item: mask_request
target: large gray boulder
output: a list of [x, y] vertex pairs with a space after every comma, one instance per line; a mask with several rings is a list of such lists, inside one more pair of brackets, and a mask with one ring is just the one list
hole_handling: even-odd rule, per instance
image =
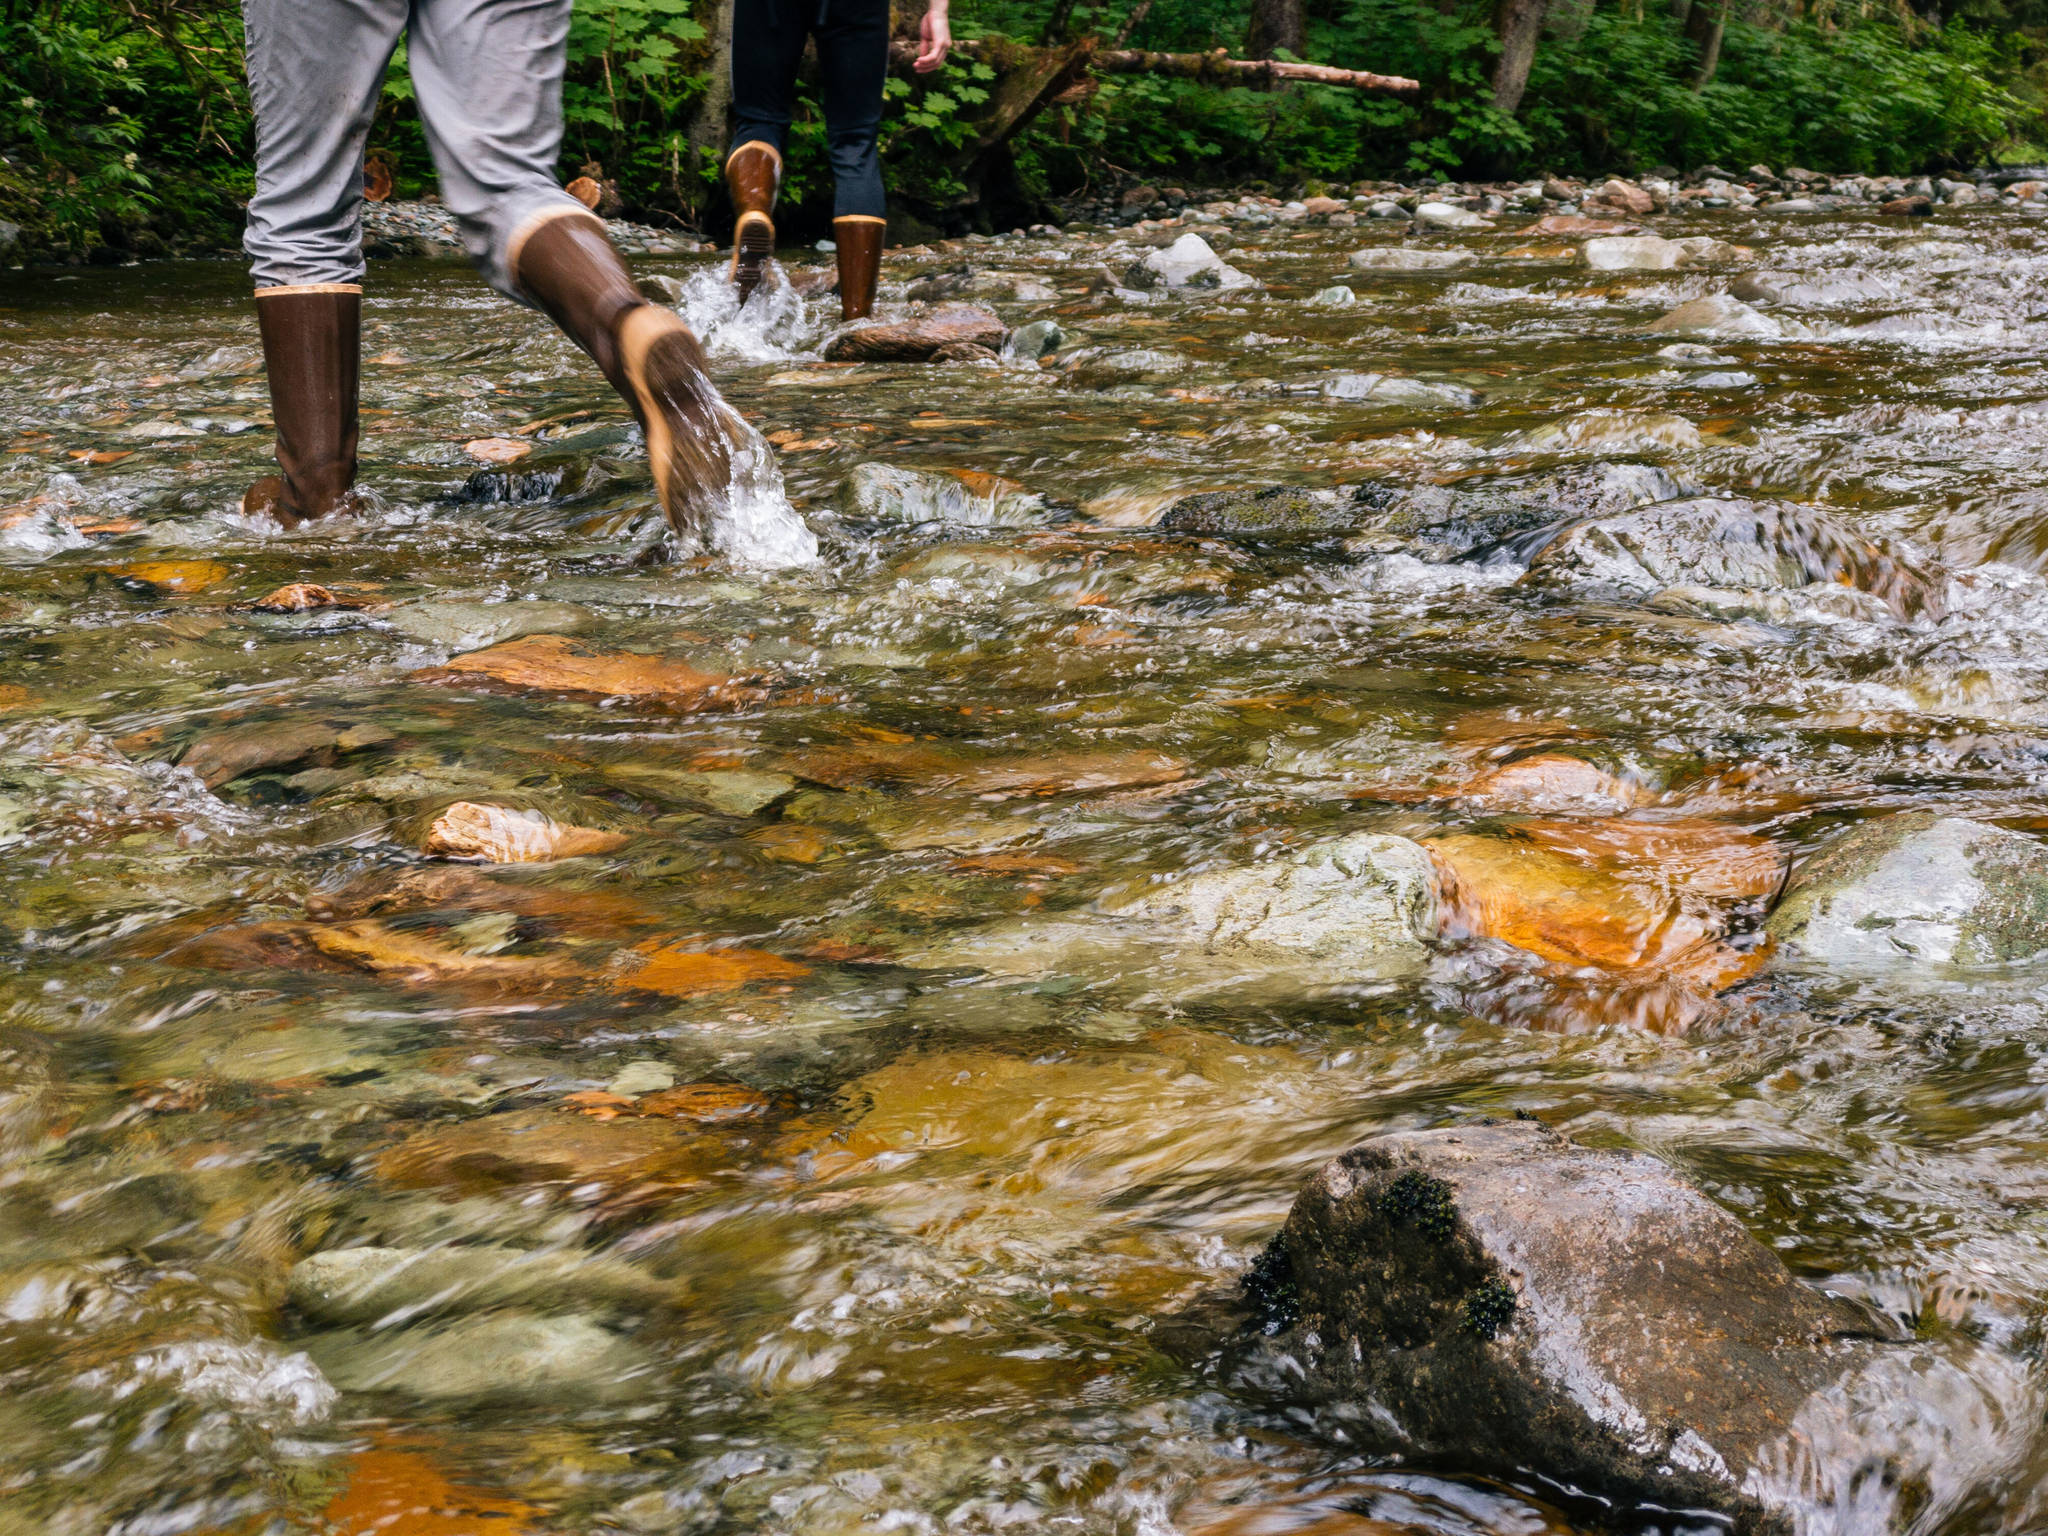
[[1647, 595], [1671, 587], [1698, 586], [1739, 589], [1790, 590], [1817, 584], [1842, 585], [1879, 596], [1901, 618], [1940, 615], [1944, 584], [1941, 573], [1882, 540], [1870, 538], [1821, 510], [1785, 503], [1737, 498], [1700, 497], [1658, 503], [1580, 522], [1565, 529], [1533, 556], [1528, 579], [1533, 584], [1594, 585]]
[[1904, 1530], [1915, 1500], [1951, 1507], [2024, 1450], [2010, 1429], [1958, 1438], [1956, 1425], [2000, 1417], [1981, 1384], [1936, 1351], [1907, 1343], [1878, 1313], [1799, 1281], [1733, 1217], [1646, 1155], [1577, 1147], [1540, 1123], [1515, 1122], [1382, 1135], [1326, 1165], [1314, 1176], [1246, 1287], [1263, 1308], [1266, 1335], [1239, 1360], [1245, 1381], [1312, 1409], [1312, 1421], [1356, 1446], [1511, 1476], [1535, 1474], [1622, 1502], [1718, 1512], [1739, 1532]]
[[2048, 847], [2028, 835], [1964, 819], [1908, 812], [1866, 822], [1837, 837], [1797, 870], [1767, 927], [1785, 952], [1821, 962], [1854, 966], [1897, 965], [1932, 968], [1994, 964], [2023, 960], [2048, 953]]

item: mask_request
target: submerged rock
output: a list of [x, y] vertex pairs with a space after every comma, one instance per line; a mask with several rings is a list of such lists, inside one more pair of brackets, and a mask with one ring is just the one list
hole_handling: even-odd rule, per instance
[[1386, 374], [1345, 372], [1331, 375], [1323, 381], [1322, 391], [1326, 398], [1440, 409], [1469, 409], [1479, 402], [1479, 393], [1463, 385]]
[[380, 615], [380, 622], [407, 638], [420, 643], [458, 649], [472, 649], [535, 634], [570, 634], [591, 626], [597, 617], [589, 610], [573, 604], [549, 601], [522, 601], [487, 603], [447, 600], [432, 600], [398, 607]]
[[1868, 538], [1821, 510], [1784, 503], [1704, 497], [1659, 503], [1574, 524], [1534, 555], [1527, 581], [1601, 584], [1647, 595], [1671, 587], [1695, 586], [1785, 590], [1825, 582], [1853, 588], [1880, 596], [1900, 618], [1940, 614], [1943, 596], [1940, 575], [1881, 541]]
[[1852, 965], [1969, 966], [2026, 960], [2048, 952], [2048, 848], [2032, 836], [1964, 819], [1909, 812], [1865, 822], [1835, 839], [1796, 871], [1786, 895], [1766, 925], [1785, 951], [1821, 962]]
[[[1539, 1123], [1511, 1123], [1381, 1135], [1322, 1167], [1247, 1284], [1279, 1337], [1252, 1361], [1267, 1388], [1343, 1423], [1347, 1444], [1418, 1452], [1515, 1477], [1531, 1472], [1623, 1501], [1718, 1512], [1746, 1532], [1786, 1526], [1797, 1494], [1783, 1467], [1848, 1453], [1884, 1487], [1909, 1487], [1929, 1473], [1912, 1438], [1814, 1446], [1810, 1427], [1844, 1415], [1837, 1398], [1880, 1380], [1894, 1393], [1892, 1329], [1858, 1305], [1803, 1284], [1735, 1219], [1647, 1155], [1577, 1147]], [[1910, 1419], [1914, 1404], [1893, 1401], [1889, 1414]]]
[[951, 305], [919, 317], [898, 321], [859, 322], [835, 335], [823, 350], [827, 361], [880, 362], [930, 362], [945, 348], [965, 344], [999, 351], [1007, 335], [1007, 328], [995, 312], [973, 305]]
[[208, 788], [217, 790], [242, 777], [272, 769], [330, 765], [343, 756], [391, 743], [391, 732], [370, 723], [337, 724], [311, 719], [243, 721], [202, 734], [188, 744], [176, 760], [179, 766], [196, 772]]
[[1646, 327], [1651, 333], [1681, 333], [1720, 336], [1748, 336], [1777, 337], [1784, 333], [1779, 322], [1759, 312], [1737, 298], [1723, 294], [1694, 300], [1678, 306]]
[[[1522, 826], [1509, 836], [1461, 834], [1429, 839], [1423, 844], [1441, 865], [1447, 930], [1497, 939], [1559, 965], [1655, 974], [1713, 992], [1747, 977], [1763, 964], [1762, 950], [1741, 951], [1722, 941], [1730, 903], [1721, 893], [1732, 883], [1738, 896], [1758, 896], [1776, 888], [1782, 870], [1769, 846], [1731, 829], [1707, 828], [1704, 833], [1623, 822], [1555, 823]], [[1696, 871], [1704, 879], [1698, 888], [1686, 876]], [[1745, 875], [1758, 883], [1750, 889], [1740, 885]]]
[[325, 1324], [373, 1323], [400, 1313], [410, 1317], [428, 1313], [480, 1311], [513, 1304], [546, 1311], [605, 1303], [641, 1307], [672, 1299], [669, 1289], [630, 1265], [584, 1253], [549, 1249], [527, 1250], [500, 1246], [444, 1247], [423, 1249], [348, 1248], [313, 1255], [293, 1266], [288, 1279], [288, 1300], [306, 1317]]
[[1160, 529], [1217, 536], [1271, 539], [1317, 537], [1351, 532], [1372, 516], [1378, 504], [1364, 488], [1309, 489], [1293, 487], [1270, 487], [1261, 489], [1213, 491], [1184, 497], [1173, 503], [1155, 522]]
[[872, 522], [917, 523], [946, 522], [972, 526], [1035, 526], [1045, 520], [1046, 499], [1009, 479], [977, 471], [922, 471], [879, 463], [856, 465], [842, 481], [835, 495], [835, 505], [842, 514]]
[[421, 850], [433, 856], [498, 863], [535, 863], [592, 855], [616, 850], [630, 840], [623, 834], [559, 822], [539, 811], [485, 803], [461, 801], [447, 807], [429, 827]]
[[731, 707], [759, 700], [761, 692], [729, 676], [704, 672], [672, 658], [579, 645], [557, 635], [534, 635], [452, 658], [445, 666], [422, 674], [425, 680], [600, 698], [617, 697], [652, 702], [675, 708]]
[[318, 1335], [306, 1341], [307, 1352], [336, 1387], [351, 1393], [391, 1392], [424, 1399], [538, 1403], [635, 1395], [647, 1389], [651, 1361], [640, 1349], [588, 1318], [508, 1312], [462, 1319], [444, 1327], [425, 1326], [385, 1331], [363, 1328]]
[[1353, 267], [1375, 270], [1410, 271], [1441, 270], [1468, 265], [1475, 259], [1471, 253], [1463, 250], [1420, 249], [1407, 247], [1369, 247], [1354, 252], [1348, 259]]
[[1129, 979], [1154, 977], [1178, 993], [1276, 979], [1290, 986], [1330, 986], [1412, 974], [1424, 964], [1437, 923], [1436, 876], [1428, 852], [1407, 838], [1358, 832], [1259, 863], [1189, 875], [1133, 897], [1102, 903], [1095, 913], [1063, 920], [1012, 922], [961, 935], [906, 958], [921, 967], [975, 967], [999, 976], [1119, 970]]

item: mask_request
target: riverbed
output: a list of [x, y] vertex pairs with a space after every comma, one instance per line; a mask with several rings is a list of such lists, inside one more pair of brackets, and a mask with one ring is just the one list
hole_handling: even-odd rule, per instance
[[[1715, 1527], [1354, 1449], [1161, 1349], [1157, 1323], [1238, 1280], [1315, 1166], [1375, 1131], [1526, 1113], [1588, 1144], [1649, 1150], [1699, 1185], [1804, 1278], [1885, 1309], [1959, 1363], [1952, 1479], [1901, 1493], [1814, 1488], [1810, 1529], [2027, 1533], [2048, 1524], [2038, 1320], [2048, 1302], [2041, 1153], [2048, 1124], [2043, 962], [1888, 973], [1770, 953], [1766, 895], [1713, 909], [1713, 941], [1739, 957], [1706, 981], [1563, 963], [1450, 923], [1415, 964], [1329, 975], [1168, 963], [1072, 929], [1192, 873], [1250, 868], [1352, 833], [1487, 837], [1527, 809], [1470, 789], [1503, 763], [1576, 759], [1641, 813], [1711, 824], [1789, 863], [1859, 821], [1920, 811], [2048, 832], [2047, 225], [2038, 211], [1691, 213], [1647, 221], [1693, 249], [1680, 266], [1595, 270], [1579, 236], [1317, 224], [1283, 208], [1266, 217], [963, 242], [889, 258], [884, 312], [916, 291], [1058, 326], [1050, 355], [928, 365], [823, 362], [837, 304], [780, 286], [735, 316], [708, 255], [639, 261], [705, 334], [721, 388], [771, 444], [818, 559], [765, 570], [670, 541], [628, 417], [574, 347], [454, 263], [377, 262], [367, 279], [362, 514], [281, 534], [236, 510], [271, 446], [246, 282], [228, 263], [10, 275], [0, 293], [0, 990], [0, 1527], [25, 1533], [590, 1532], [1530, 1533]], [[1917, 565], [1968, 579], [1938, 608], [1642, 594], [1528, 581], [1529, 530], [1676, 497], [1735, 495], [1826, 512]], [[1195, 492], [1372, 486], [1408, 522], [1286, 535], [1158, 519]], [[547, 862], [432, 857], [454, 804], [597, 834]], [[1216, 232], [1235, 285], [1135, 287], [1128, 269], [1184, 232]], [[389, 1255], [367, 1300], [304, 1262], [351, 1249]], [[1550, 823], [1610, 824], [1604, 789], [1533, 807]], [[1752, 299], [1652, 328], [1750, 274]]]

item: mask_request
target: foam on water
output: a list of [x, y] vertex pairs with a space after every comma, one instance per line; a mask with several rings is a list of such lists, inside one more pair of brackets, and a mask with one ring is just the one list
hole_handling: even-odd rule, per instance
[[722, 264], [697, 270], [682, 283], [682, 295], [675, 307], [699, 337], [710, 358], [748, 363], [766, 363], [813, 357], [830, 324], [793, 287], [779, 265], [771, 262], [765, 280], [742, 306]]
[[757, 569], [784, 569], [815, 564], [819, 556], [818, 539], [787, 499], [782, 473], [769, 443], [735, 410], [721, 402], [721, 415], [728, 434], [731, 476], [724, 499], [712, 509], [706, 546], [740, 566]]

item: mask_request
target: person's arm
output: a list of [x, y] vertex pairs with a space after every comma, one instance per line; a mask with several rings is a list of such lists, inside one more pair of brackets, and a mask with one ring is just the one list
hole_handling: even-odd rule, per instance
[[929, 72], [938, 68], [943, 63], [952, 42], [948, 18], [949, 0], [928, 0], [928, 6], [920, 24], [921, 46], [913, 67], [920, 73]]

